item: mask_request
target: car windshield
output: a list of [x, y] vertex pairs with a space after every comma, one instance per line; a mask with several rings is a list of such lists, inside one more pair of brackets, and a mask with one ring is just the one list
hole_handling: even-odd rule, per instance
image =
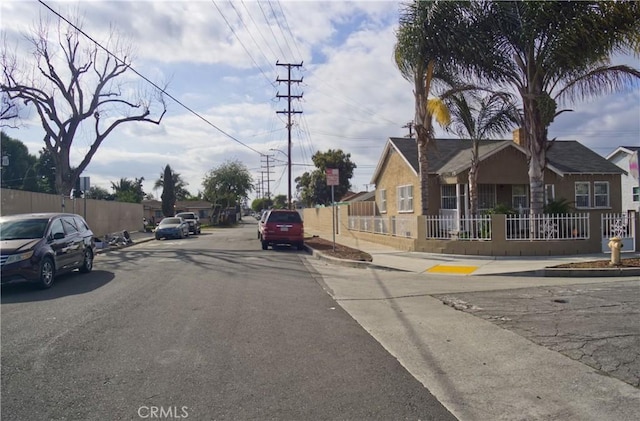
[[181, 219], [182, 218], [166, 218], [161, 221], [160, 225], [179, 224], [182, 222]]
[[4, 241], [8, 240], [27, 239], [35, 239], [44, 237], [44, 234], [48, 223], [48, 219], [26, 219], [21, 220], [9, 220], [0, 222], [0, 240]]

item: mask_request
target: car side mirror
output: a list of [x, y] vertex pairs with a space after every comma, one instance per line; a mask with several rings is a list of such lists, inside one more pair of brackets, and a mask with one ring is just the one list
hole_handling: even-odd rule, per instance
[[56, 240], [63, 239], [65, 237], [64, 233], [58, 232], [57, 232], [53, 234], [53, 239]]

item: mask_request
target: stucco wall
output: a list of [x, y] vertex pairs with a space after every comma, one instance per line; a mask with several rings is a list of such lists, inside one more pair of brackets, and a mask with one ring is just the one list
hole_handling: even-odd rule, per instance
[[[416, 215], [417, 225], [417, 239], [348, 230], [348, 211], [347, 206], [339, 206], [337, 211], [338, 215], [338, 229], [335, 240], [339, 243], [341, 238], [361, 239], [367, 241], [386, 245], [400, 250], [447, 254], [498, 256], [540, 256], [602, 253], [601, 214], [606, 212], [593, 211], [589, 220], [589, 226], [590, 238], [583, 240], [556, 240], [552, 241], [506, 240], [506, 230], [505, 215], [492, 215], [492, 240], [478, 241], [456, 240], [426, 240], [426, 230], [424, 218]], [[326, 239], [332, 239], [331, 208], [312, 208], [303, 210], [306, 236], [318, 235]], [[640, 214], [635, 214], [636, 237], [636, 251], [640, 250]]]
[[136, 231], [142, 229], [143, 208], [141, 204], [86, 199], [72, 199], [63, 196], [6, 189], [0, 189], [1, 198], [0, 215], [10, 215], [24, 213], [53, 212], [62, 212], [75, 213], [85, 217], [87, 222], [96, 236], [101, 237], [107, 234], [123, 230]]

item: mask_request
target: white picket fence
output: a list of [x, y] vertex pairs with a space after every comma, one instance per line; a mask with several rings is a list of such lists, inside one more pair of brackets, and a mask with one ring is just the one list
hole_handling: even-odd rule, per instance
[[534, 215], [526, 214], [506, 215], [506, 240], [538, 240], [542, 241], [555, 240], [571, 240], [586, 239], [590, 238], [589, 225], [589, 213], [578, 213], [574, 214], [546, 214]]
[[636, 233], [635, 231], [634, 216], [633, 212], [628, 214], [602, 214], [601, 218], [602, 250], [604, 252], [610, 252], [608, 245], [609, 239], [613, 237], [619, 237], [622, 241], [622, 252], [635, 252], [635, 239]]
[[409, 238], [417, 238], [417, 222], [415, 216], [392, 216], [388, 217], [380, 216], [349, 216], [348, 221], [349, 230], [402, 237]]
[[424, 216], [426, 229], [426, 239], [446, 239], [469, 240], [491, 240], [492, 230], [491, 218], [490, 215], [482, 215], [475, 217], [465, 217], [459, 218], [454, 214], [444, 214], [440, 215], [428, 215]]

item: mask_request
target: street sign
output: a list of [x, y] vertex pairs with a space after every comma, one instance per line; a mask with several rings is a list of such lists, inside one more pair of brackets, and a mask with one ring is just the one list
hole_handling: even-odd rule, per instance
[[326, 180], [327, 186], [334, 186], [339, 185], [339, 169], [335, 169], [327, 168], [326, 171]]
[[79, 177], [80, 183], [80, 190], [84, 192], [87, 192], [90, 188], [90, 177]]

